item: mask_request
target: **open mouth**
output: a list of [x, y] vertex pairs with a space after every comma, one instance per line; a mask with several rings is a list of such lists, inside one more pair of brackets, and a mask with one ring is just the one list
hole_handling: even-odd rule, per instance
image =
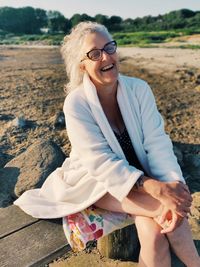
[[113, 69], [114, 65], [115, 64], [111, 64], [106, 66], [102, 68], [101, 67], [101, 71], [105, 72], [110, 70]]

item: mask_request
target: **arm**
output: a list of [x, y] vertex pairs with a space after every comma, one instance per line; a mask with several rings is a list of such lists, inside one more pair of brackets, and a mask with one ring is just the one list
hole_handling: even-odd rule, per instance
[[185, 183], [181, 170], [177, 162], [177, 160], [174, 154], [173, 149], [172, 143], [169, 137], [165, 132], [164, 127], [164, 122], [157, 108], [153, 94], [149, 86], [145, 83], [143, 87], [140, 88], [140, 93], [138, 89], [137, 97], [140, 107], [140, 112], [142, 129], [144, 138], [143, 145], [148, 157], [149, 166], [151, 170], [152, 176], [161, 181], [180, 181]]
[[100, 128], [96, 123], [88, 106], [85, 100], [81, 98], [78, 94], [74, 96], [73, 94], [68, 96], [64, 106], [64, 111], [66, 118], [67, 131], [73, 149], [76, 153], [81, 163], [86, 169], [89, 175], [104, 186], [108, 192], [120, 201], [127, 195], [137, 180], [143, 172], [129, 165], [127, 161], [118, 157], [111, 149], [107, 141], [103, 135]]
[[136, 183], [136, 187], [137, 189], [147, 193], [154, 197], [155, 199], [159, 200], [163, 207], [162, 212], [159, 217], [154, 218], [157, 223], [164, 228], [160, 233], [167, 233], [171, 232], [178, 226], [179, 226], [182, 221], [183, 217], [186, 217], [190, 210], [190, 207], [192, 202], [192, 198], [188, 189], [186, 185], [180, 182], [161, 182], [155, 179], [145, 176], [141, 176]]
[[149, 165], [154, 178], [142, 176], [140, 183], [143, 185], [143, 190], [159, 200], [163, 206], [163, 211], [160, 217], [160, 223], [162, 224], [165, 220], [168, 221], [171, 216], [169, 227], [162, 233], [166, 233], [175, 229], [183, 217], [187, 216], [192, 199], [189, 191], [182, 176], [182, 173], [173, 152], [172, 143], [169, 137], [165, 133], [163, 120], [157, 109], [154, 97], [149, 86], [146, 84], [142, 91], [138, 97], [140, 104], [141, 120], [144, 138], [144, 147], [147, 154]]
[[192, 198], [189, 191], [188, 187], [184, 184], [180, 182], [161, 182], [155, 179], [145, 176], [142, 175], [137, 182], [138, 188], [141, 189], [152, 196], [156, 199], [160, 201], [162, 205], [164, 205], [167, 214], [167, 210], [171, 210], [183, 217], [186, 216], [189, 211], [189, 208], [191, 205]]

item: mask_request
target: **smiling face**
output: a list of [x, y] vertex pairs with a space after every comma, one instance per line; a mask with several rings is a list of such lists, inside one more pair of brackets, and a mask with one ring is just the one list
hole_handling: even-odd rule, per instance
[[[93, 61], [86, 57], [81, 63], [81, 68], [85, 71], [87, 72], [95, 86], [99, 89], [102, 88], [113, 87], [117, 85], [118, 73], [118, 57], [116, 51], [114, 54], [110, 55], [103, 51], [102, 53], [102, 57], [101, 59], [97, 61]], [[112, 41], [108, 36], [102, 33], [96, 33], [98, 32], [94, 33], [90, 33], [85, 37], [82, 48], [85, 55], [90, 51], [93, 49], [102, 49], [108, 42]]]

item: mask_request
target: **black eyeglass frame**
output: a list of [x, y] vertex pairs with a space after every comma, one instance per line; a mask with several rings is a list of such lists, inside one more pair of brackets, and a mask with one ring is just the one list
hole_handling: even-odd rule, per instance
[[[96, 49], [98, 48], [93, 49], [86, 53], [86, 57], [81, 60], [81, 62], [87, 59], [87, 58], [93, 61], [99, 61], [102, 57], [102, 53], [104, 50], [107, 54], [111, 55], [115, 53], [117, 49], [117, 42], [114, 40], [111, 41], [105, 44], [103, 48], [101, 49]], [[101, 51], [101, 54], [99, 58], [97, 59], [92, 59], [89, 55], [92, 51], [96, 50]], [[108, 53], [105, 49], [106, 46], [110, 44], [113, 43], [115, 45], [115, 49], [114, 52], [110, 53]]]

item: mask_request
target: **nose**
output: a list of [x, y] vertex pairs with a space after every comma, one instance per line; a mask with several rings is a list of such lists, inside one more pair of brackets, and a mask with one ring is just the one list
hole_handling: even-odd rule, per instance
[[102, 60], [106, 60], [106, 59], [110, 58], [111, 55], [110, 55], [103, 50], [102, 53]]

